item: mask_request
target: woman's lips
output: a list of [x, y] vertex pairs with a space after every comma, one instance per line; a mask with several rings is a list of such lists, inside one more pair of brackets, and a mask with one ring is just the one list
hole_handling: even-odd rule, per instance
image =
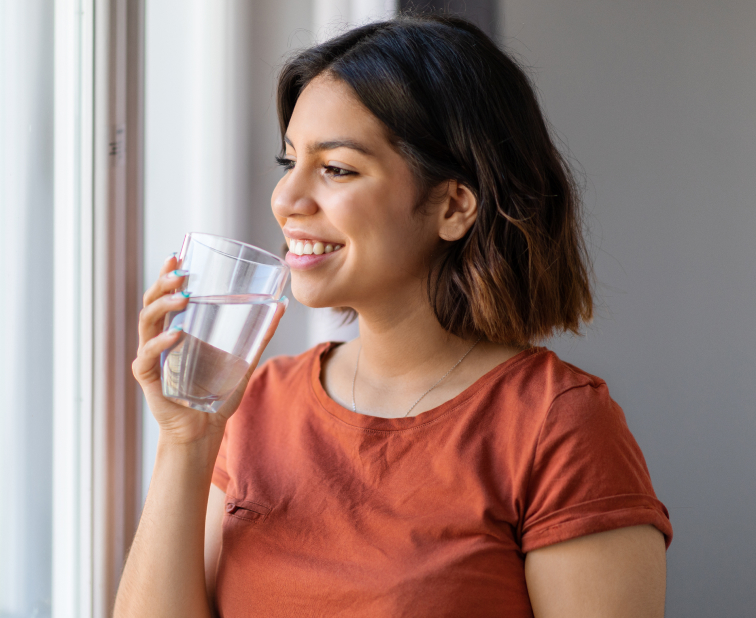
[[293, 270], [305, 270], [319, 265], [320, 263], [333, 257], [335, 253], [334, 251], [327, 253], [322, 253], [318, 255], [312, 254], [307, 254], [299, 255], [291, 251], [286, 252], [285, 260]]

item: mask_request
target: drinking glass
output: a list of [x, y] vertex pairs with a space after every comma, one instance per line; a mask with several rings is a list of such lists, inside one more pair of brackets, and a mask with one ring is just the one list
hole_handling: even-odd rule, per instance
[[211, 413], [217, 412], [246, 374], [272, 321], [281, 298], [289, 273], [288, 265], [281, 259], [252, 245], [210, 234], [192, 233], [186, 235], [178, 259], [179, 268], [188, 271], [181, 288], [191, 294], [186, 310], [166, 314], [164, 330], [180, 325], [183, 331], [177, 343], [161, 354], [161, 382], [164, 396], [185, 406]]

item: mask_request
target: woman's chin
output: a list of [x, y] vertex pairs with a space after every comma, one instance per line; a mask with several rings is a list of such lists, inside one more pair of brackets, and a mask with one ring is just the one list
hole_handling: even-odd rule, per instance
[[321, 308], [336, 307], [343, 306], [330, 294], [324, 293], [322, 289], [314, 289], [310, 286], [304, 285], [298, 285], [296, 281], [292, 277], [292, 283], [291, 287], [292, 295], [299, 303], [310, 308]]

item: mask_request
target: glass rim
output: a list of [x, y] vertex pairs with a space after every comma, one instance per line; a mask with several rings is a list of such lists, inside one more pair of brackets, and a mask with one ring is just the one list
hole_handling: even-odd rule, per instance
[[[232, 259], [236, 259], [247, 263], [270, 267], [272, 268], [281, 267], [288, 269], [289, 265], [281, 258], [270, 252], [245, 242], [219, 235], [202, 232], [190, 232], [186, 234], [187, 239], [193, 239], [209, 249], [215, 251]], [[200, 237], [206, 237], [221, 240], [253, 250], [272, 258], [276, 261], [277, 265], [263, 264], [242, 257], [229, 255], [214, 247], [208, 245], [200, 240]]]

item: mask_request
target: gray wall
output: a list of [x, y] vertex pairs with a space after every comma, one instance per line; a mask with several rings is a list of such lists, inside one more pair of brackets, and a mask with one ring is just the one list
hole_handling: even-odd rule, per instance
[[504, 40], [531, 70], [551, 122], [585, 175], [587, 219], [599, 288], [600, 310], [585, 339], [563, 338], [550, 344], [565, 359], [606, 379], [646, 456], [657, 493], [669, 509], [675, 536], [668, 554], [668, 617], [756, 616], [756, 302], [756, 2], [598, 1], [506, 0], [502, 11]]

